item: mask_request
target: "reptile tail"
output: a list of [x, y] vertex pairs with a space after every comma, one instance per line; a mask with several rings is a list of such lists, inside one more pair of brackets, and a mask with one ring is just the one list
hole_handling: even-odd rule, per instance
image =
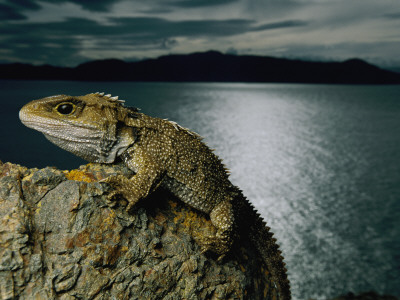
[[239, 194], [234, 202], [237, 210], [238, 210], [234, 217], [240, 217], [236, 224], [241, 224], [239, 231], [246, 235], [248, 235], [251, 241], [256, 247], [258, 251], [263, 258], [272, 277], [275, 282], [279, 295], [280, 300], [291, 300], [290, 284], [287, 275], [287, 270], [283, 261], [283, 257], [275, 238], [273, 238], [273, 234], [270, 229], [251, 203], [244, 197], [240, 190], [238, 190]]

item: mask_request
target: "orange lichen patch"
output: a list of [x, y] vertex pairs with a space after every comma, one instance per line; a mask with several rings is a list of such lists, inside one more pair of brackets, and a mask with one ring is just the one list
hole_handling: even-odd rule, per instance
[[90, 173], [83, 170], [79, 170], [75, 169], [76, 170], [67, 171], [69, 170], [63, 171], [63, 172], [67, 179], [71, 180], [89, 182], [89, 183], [92, 182], [97, 181], [95, 177]]
[[106, 227], [107, 228], [114, 224], [116, 216], [116, 215], [115, 211], [111, 210], [110, 210], [107, 217], [104, 219], [104, 223]]
[[67, 241], [67, 247], [71, 247], [69, 248], [75, 247], [79, 247], [79, 248], [83, 247], [88, 244], [88, 243], [90, 240], [90, 233], [88, 230], [84, 230], [84, 231], [78, 233], [72, 238], [68, 240]]
[[182, 223], [184, 227], [188, 228], [192, 228], [192, 227], [197, 224], [194, 223], [198, 223], [199, 216], [195, 211], [189, 210], [182, 210], [178, 211], [175, 211], [175, 215], [176, 215], [173, 221], [175, 224], [179, 224]]
[[103, 243], [117, 244], [120, 238], [119, 235], [115, 235], [115, 228], [119, 226], [116, 223], [116, 215], [115, 211], [111, 210], [105, 210], [102, 214], [94, 216], [92, 219], [92, 225], [89, 229], [89, 227], [82, 231], [77, 233], [71, 238], [67, 242], [67, 248], [78, 247], [84, 247], [90, 244], [105, 244]]
[[116, 213], [112, 210], [105, 210], [100, 214], [91, 217], [91, 226], [86, 228], [82, 231], [77, 233], [66, 241], [66, 246], [68, 249], [81, 248], [84, 258], [90, 261], [90, 265], [113, 265], [121, 256], [121, 252], [129, 251], [127, 247], [121, 247], [120, 242], [120, 235], [116, 233], [118, 226], [116, 219]]
[[[216, 228], [212, 224], [210, 220], [203, 214], [191, 209], [187, 210], [173, 209], [175, 216], [173, 220], [174, 223], [179, 225], [193, 236], [195, 240], [201, 240], [207, 236], [213, 236], [216, 232]], [[173, 204], [177, 207], [177, 204], [171, 201], [170, 203], [173, 208]]]

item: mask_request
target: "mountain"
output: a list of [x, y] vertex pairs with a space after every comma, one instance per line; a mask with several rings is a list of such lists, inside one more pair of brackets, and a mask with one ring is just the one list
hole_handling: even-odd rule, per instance
[[184, 55], [171, 55], [135, 62], [127, 62], [116, 59], [99, 60], [84, 63], [74, 68], [58, 67], [49, 65], [37, 66], [17, 63], [11, 64], [0, 64], [0, 79], [32, 79], [55, 80], [106, 81], [148, 81], [181, 82], [271, 82], [294, 83], [323, 83], [346, 84], [400, 84], [400, 73], [384, 70], [359, 59], [352, 59], [341, 62], [314, 62], [259, 56], [244, 55], [240, 56], [225, 54], [214, 51], [195, 53]]

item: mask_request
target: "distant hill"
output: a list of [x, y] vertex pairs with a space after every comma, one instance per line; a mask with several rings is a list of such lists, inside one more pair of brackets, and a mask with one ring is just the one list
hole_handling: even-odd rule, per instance
[[183, 55], [171, 55], [135, 62], [127, 62], [115, 59], [100, 60], [84, 63], [74, 68], [58, 67], [49, 65], [37, 66], [17, 63], [9, 64], [0, 64], [0, 79], [78, 80], [83, 81], [153, 81], [176, 82], [271, 82], [294, 83], [322, 83], [345, 84], [400, 84], [400, 73], [384, 70], [359, 59], [352, 59], [341, 62], [316, 62], [247, 55], [240, 56], [225, 54], [213, 51]]

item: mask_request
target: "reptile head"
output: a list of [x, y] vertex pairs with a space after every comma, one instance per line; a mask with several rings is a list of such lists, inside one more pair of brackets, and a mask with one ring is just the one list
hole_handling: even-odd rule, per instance
[[130, 145], [134, 143], [134, 135], [132, 129], [125, 126], [124, 119], [129, 110], [122, 105], [122, 101], [116, 97], [112, 97], [103, 93], [95, 93], [82, 96], [76, 96], [60, 95], [48, 97], [30, 102], [21, 109], [19, 115], [21, 121], [25, 125], [41, 132], [52, 142], [58, 146], [77, 155], [91, 162], [111, 163]]

